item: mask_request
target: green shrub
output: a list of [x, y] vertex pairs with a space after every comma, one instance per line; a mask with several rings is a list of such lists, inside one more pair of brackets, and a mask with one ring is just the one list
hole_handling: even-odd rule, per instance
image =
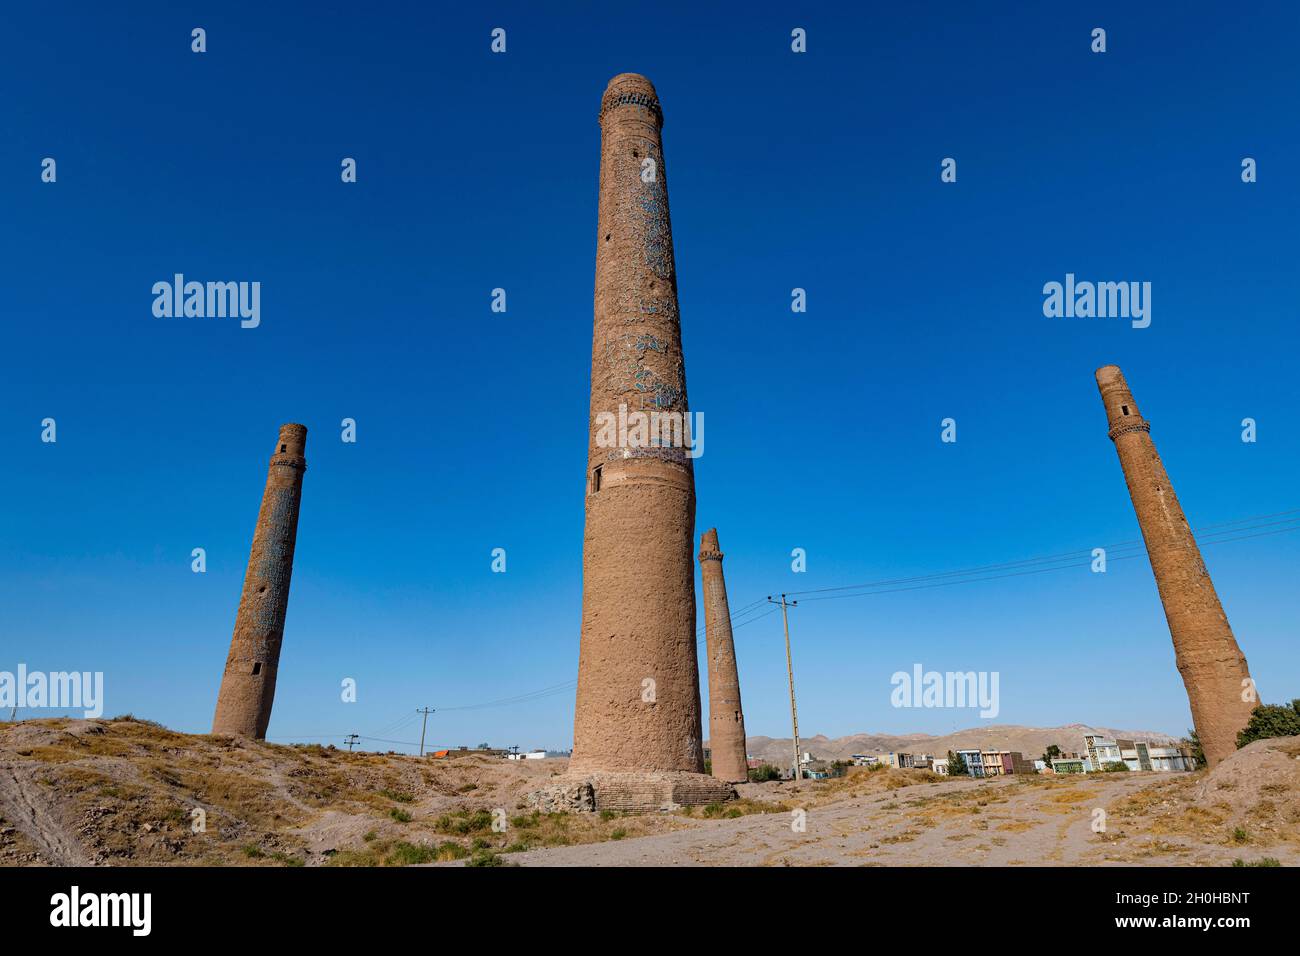
[[469, 851], [458, 843], [446, 841], [438, 845], [424, 844], [414, 844], [404, 841], [399, 841], [390, 848], [384, 859], [385, 866], [404, 866], [463, 859], [469, 855]]
[[1245, 728], [1237, 734], [1237, 747], [1241, 748], [1257, 740], [1300, 735], [1300, 699], [1295, 699], [1288, 705], [1258, 705], [1253, 711]]
[[440, 816], [434, 823], [434, 828], [439, 832], [466, 836], [481, 833], [491, 832], [493, 819], [491, 812], [485, 809], [473, 811], [464, 810]]

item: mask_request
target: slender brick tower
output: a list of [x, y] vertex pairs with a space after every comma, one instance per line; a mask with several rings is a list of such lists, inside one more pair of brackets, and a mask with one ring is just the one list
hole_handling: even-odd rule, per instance
[[304, 455], [307, 429], [298, 423], [281, 426], [275, 453], [271, 456], [268, 476], [254, 536], [233, 635], [216, 706], [212, 733], [264, 738], [271, 714], [288, 600], [300, 506], [303, 475], [307, 466]]
[[1096, 378], [1110, 426], [1109, 435], [1116, 447], [1149, 556], [1175, 648], [1177, 665], [1187, 690], [1195, 728], [1211, 768], [1236, 750], [1236, 734], [1245, 726], [1256, 703], [1242, 698], [1249, 675], [1246, 659], [1237, 644], [1192, 533], [1149, 433], [1151, 425], [1142, 417], [1119, 367], [1111, 365], [1097, 369]]
[[715, 528], [703, 533], [699, 555], [702, 579], [707, 651], [710, 712], [709, 732], [712, 776], [724, 781], [743, 782], [748, 779], [746, 739], [731, 621], [722, 565], [723, 557]]
[[[634, 780], [596, 782], [596, 805], [634, 809], [718, 799], [717, 781], [704, 775], [696, 636], [693, 554], [695, 496], [692, 462], [682, 443], [647, 441], [629, 426], [637, 415], [684, 418], [688, 409], [679, 320], [673, 246], [661, 138], [662, 114], [654, 86], [643, 76], [625, 73], [612, 78], [603, 96], [599, 118], [602, 129], [583, 569], [583, 612], [571, 775], [640, 773], [644, 788]], [[616, 801], [601, 796], [601, 788], [624, 795]]]

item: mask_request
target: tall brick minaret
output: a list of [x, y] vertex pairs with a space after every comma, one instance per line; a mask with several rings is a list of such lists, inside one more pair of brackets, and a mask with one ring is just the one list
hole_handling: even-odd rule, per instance
[[306, 459], [304, 455], [307, 429], [298, 423], [281, 425], [275, 453], [271, 456], [268, 476], [255, 531], [232, 640], [217, 701], [212, 733], [264, 738], [271, 715], [288, 600]]
[[1246, 693], [1249, 674], [1245, 657], [1238, 646], [1187, 521], [1149, 433], [1150, 425], [1141, 415], [1120, 369], [1112, 364], [1096, 370], [1096, 378], [1110, 426], [1109, 436], [1115, 444], [1150, 560], [1174, 644], [1177, 665], [1187, 690], [1195, 728], [1211, 768], [1236, 750], [1236, 734], [1245, 726], [1256, 703]]
[[703, 769], [701, 714], [697, 660], [693, 554], [695, 495], [692, 462], [682, 447], [632, 447], [600, 426], [601, 416], [649, 412], [686, 414], [688, 407], [679, 320], [674, 255], [660, 132], [663, 118], [655, 87], [643, 76], [627, 73], [612, 78], [602, 98], [599, 119], [602, 130], [590, 404], [590, 432], [586, 483], [581, 642], [571, 771], [682, 771], [700, 774]]
[[706, 636], [710, 712], [709, 731], [712, 776], [726, 781], [743, 782], [748, 779], [746, 740], [734, 641], [722, 564], [723, 558], [715, 528], [703, 533], [699, 555], [701, 570]]

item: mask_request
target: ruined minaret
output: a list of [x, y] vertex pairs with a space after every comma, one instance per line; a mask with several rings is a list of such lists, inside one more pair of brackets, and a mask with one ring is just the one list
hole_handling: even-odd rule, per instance
[[1117, 450], [1158, 587], [1175, 648], [1177, 665], [1187, 690], [1195, 728], [1211, 768], [1236, 750], [1236, 734], [1245, 726], [1255, 705], [1245, 658], [1237, 644], [1189, 526], [1149, 433], [1151, 425], [1142, 417], [1119, 367], [1111, 365], [1097, 369], [1096, 378], [1110, 426], [1109, 435]]
[[683, 418], [688, 409], [679, 320], [673, 246], [661, 139], [662, 113], [654, 86], [641, 75], [624, 73], [611, 80], [602, 98], [599, 119], [602, 130], [583, 564], [583, 614], [571, 772], [614, 771], [703, 771], [701, 711], [697, 662], [693, 556], [695, 496], [692, 462], [681, 445], [640, 441], [635, 428], [619, 427], [637, 413]]
[[303, 479], [306, 466], [304, 454], [307, 429], [298, 423], [281, 425], [275, 453], [271, 456], [268, 476], [253, 540], [233, 635], [216, 706], [212, 733], [264, 738], [271, 714], [290, 586]]
[[699, 555], [701, 570], [706, 636], [710, 713], [709, 732], [712, 776], [725, 781], [743, 782], [748, 779], [746, 739], [731, 621], [722, 565], [723, 557], [715, 528], [703, 533]]

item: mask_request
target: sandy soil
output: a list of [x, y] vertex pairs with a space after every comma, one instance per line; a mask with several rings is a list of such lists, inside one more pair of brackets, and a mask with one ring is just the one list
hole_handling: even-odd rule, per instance
[[[181, 734], [136, 720], [49, 720], [0, 725], [0, 865], [526, 865], [567, 866], [960, 865], [1216, 865], [1267, 861], [1300, 866], [1300, 737], [1258, 742], [1238, 752], [1210, 774], [1136, 773], [947, 779], [925, 771], [859, 770], [838, 780], [741, 785], [737, 801], [658, 814], [540, 814], [526, 809], [525, 795], [565, 770], [563, 760], [510, 762], [480, 755], [445, 761]], [[191, 823], [200, 810], [207, 827], [197, 832]]]
[[862, 774], [844, 781], [752, 784], [738, 788], [745, 801], [780, 806], [780, 810], [728, 819], [691, 820], [691, 827], [669, 833], [588, 845], [535, 849], [508, 856], [511, 863], [526, 866], [763, 866], [767, 865], [998, 866], [1033, 865], [1086, 866], [1129, 865], [1158, 866], [1230, 865], [1268, 860], [1284, 865], [1300, 865], [1300, 737], [1258, 742], [1240, 751], [1212, 773], [1178, 774], [1128, 772], [1059, 777], [1004, 777], [985, 780], [936, 778], [923, 772], [895, 771]]
[[[805, 808], [805, 831], [795, 831], [795, 811], [698, 822], [693, 829], [617, 842], [534, 850], [509, 857], [520, 865], [569, 866], [647, 866], [882, 865], [888, 866], [1072, 865], [1128, 862], [1112, 852], [1105, 836], [1092, 832], [1092, 812], [1153, 783], [1147, 774], [1116, 775], [1091, 777], [1066, 786], [1024, 785], [1011, 778], [984, 781], [953, 781], [918, 785], [902, 791], [848, 798]], [[1169, 863], [1228, 862], [1241, 854], [1239, 848], [1225, 849], [1215, 861], [1202, 854], [1195, 860], [1170, 858]], [[797, 809], [802, 801], [787, 789], [782, 798]]]

